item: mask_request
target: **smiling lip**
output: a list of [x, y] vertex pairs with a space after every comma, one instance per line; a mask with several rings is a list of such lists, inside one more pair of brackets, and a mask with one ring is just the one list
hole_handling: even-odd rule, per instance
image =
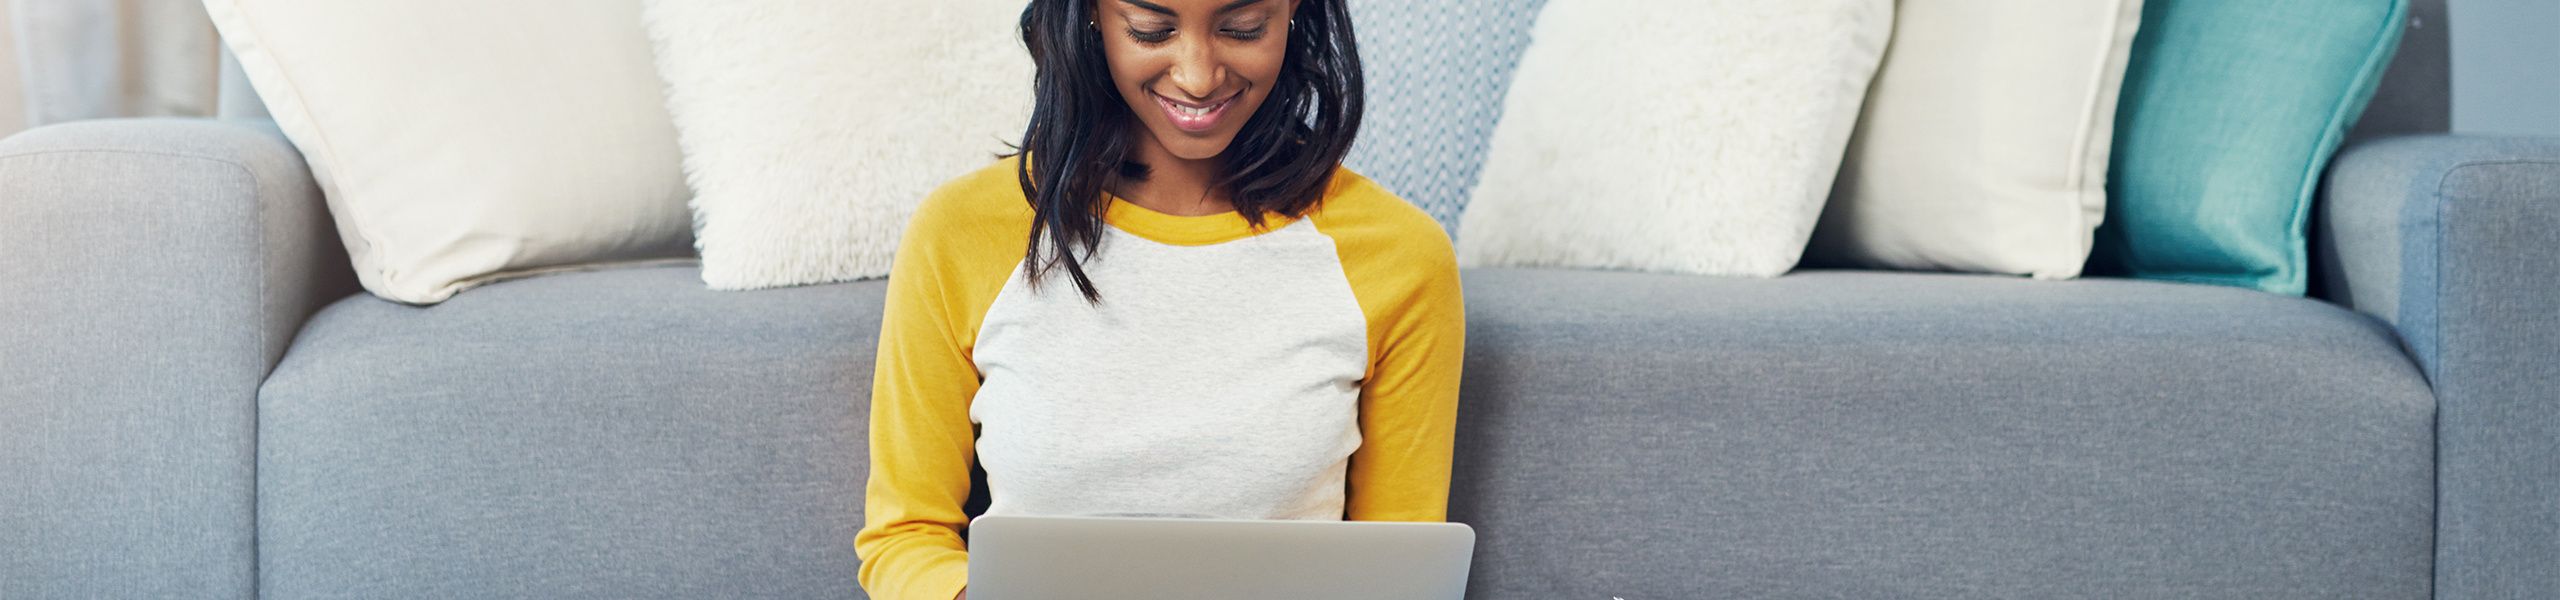
[[1230, 96], [1226, 99], [1214, 103], [1200, 104], [1180, 102], [1159, 94], [1151, 94], [1162, 108], [1171, 123], [1176, 127], [1187, 132], [1197, 133], [1207, 131], [1216, 127], [1225, 112], [1240, 94]]

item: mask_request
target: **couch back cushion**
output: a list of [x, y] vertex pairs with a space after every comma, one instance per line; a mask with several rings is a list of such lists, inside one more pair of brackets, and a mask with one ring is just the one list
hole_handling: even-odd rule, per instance
[[1475, 600], [1737, 598], [2427, 598], [2435, 548], [2434, 400], [2387, 328], [2327, 303], [2231, 288], [2115, 279], [2029, 281], [2014, 277], [1822, 271], [1768, 280], [1569, 270], [1482, 269], [1464, 273], [1470, 325], [1449, 518], [1475, 526], [1479, 548], [1467, 595]]
[[863, 522], [871, 374], [885, 283], [875, 281], [748, 292], [710, 292], [694, 267], [674, 266], [597, 270], [499, 282], [431, 308], [409, 307], [357, 295], [314, 315], [258, 395], [256, 597], [271, 600], [327, 598], [863, 598], [852, 540]]

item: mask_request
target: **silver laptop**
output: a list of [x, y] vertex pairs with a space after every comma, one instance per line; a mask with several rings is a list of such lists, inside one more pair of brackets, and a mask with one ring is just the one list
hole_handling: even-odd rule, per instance
[[968, 597], [981, 600], [1460, 600], [1464, 592], [1475, 536], [1467, 525], [1451, 523], [1260, 521], [1164, 518], [985, 516], [974, 520], [969, 531]]

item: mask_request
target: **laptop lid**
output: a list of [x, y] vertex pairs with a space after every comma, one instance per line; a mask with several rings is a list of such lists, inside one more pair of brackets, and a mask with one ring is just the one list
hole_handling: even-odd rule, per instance
[[1461, 600], [1472, 556], [1474, 532], [1464, 524], [1432, 523], [1271, 521], [1149, 518], [985, 516], [974, 520], [969, 531], [969, 597], [973, 600]]

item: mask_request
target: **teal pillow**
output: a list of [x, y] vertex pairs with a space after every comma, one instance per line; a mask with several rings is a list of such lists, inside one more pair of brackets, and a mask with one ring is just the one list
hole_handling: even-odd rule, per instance
[[2320, 174], [2371, 96], [2400, 39], [2407, 0], [2146, 0], [2120, 96], [2110, 173], [2108, 209], [2088, 269], [2093, 273], [2245, 287], [2293, 295], [2303, 294], [2308, 280], [2306, 227]]

